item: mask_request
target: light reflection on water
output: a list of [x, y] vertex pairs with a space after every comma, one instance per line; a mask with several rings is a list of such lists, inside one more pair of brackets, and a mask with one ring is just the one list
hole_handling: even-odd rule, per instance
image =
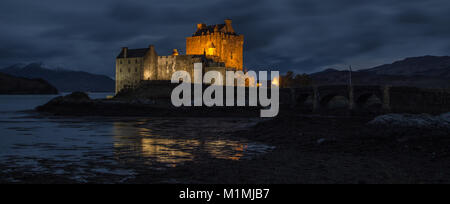
[[[229, 138], [230, 130], [241, 130], [256, 124], [258, 119], [185, 118], [84, 118], [42, 117], [34, 113], [16, 112], [23, 110], [29, 110], [36, 106], [40, 105], [56, 96], [0, 96], [0, 166], [5, 168], [0, 170], [4, 173], [17, 169], [25, 171], [63, 175], [77, 180], [81, 182], [90, 177], [95, 177], [98, 173], [132, 176], [136, 165], [159, 169], [179, 166], [191, 161], [214, 159], [237, 160], [250, 159], [257, 155], [271, 150], [271, 147], [239, 138]], [[103, 94], [100, 98], [109, 94]]]
[[[115, 154], [120, 158], [132, 152], [141, 156], [149, 159], [153, 162], [165, 164], [173, 167], [183, 163], [197, 159], [213, 158], [218, 159], [235, 160], [248, 159], [257, 154], [265, 152], [270, 148], [268, 146], [247, 141], [243, 139], [231, 139], [224, 135], [227, 131], [235, 129], [241, 130], [254, 124], [256, 120], [246, 119], [231, 119], [201, 118], [183, 119], [179, 118], [167, 119], [159, 118], [148, 122], [140, 121], [136, 123], [134, 127], [130, 127], [127, 122], [114, 122], [114, 133], [115, 137], [114, 144], [116, 150]], [[176, 127], [172, 126], [177, 124], [181, 126]]]

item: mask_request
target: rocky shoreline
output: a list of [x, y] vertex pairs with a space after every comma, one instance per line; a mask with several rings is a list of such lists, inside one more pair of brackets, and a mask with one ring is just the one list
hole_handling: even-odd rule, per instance
[[58, 97], [43, 105], [36, 108], [37, 112], [61, 116], [119, 116], [138, 117], [142, 116], [159, 117], [259, 117], [260, 112], [260, 108], [256, 107], [215, 107], [211, 108], [205, 107], [185, 107], [177, 108], [171, 105], [170, 99], [135, 100], [109, 99], [98, 99], [94, 100], [89, 98], [87, 94], [80, 92], [75, 92], [69, 95]]

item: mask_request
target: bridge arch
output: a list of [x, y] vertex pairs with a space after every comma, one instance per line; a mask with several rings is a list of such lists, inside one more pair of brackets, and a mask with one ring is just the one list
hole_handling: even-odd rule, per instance
[[349, 97], [343, 94], [335, 93], [330, 93], [326, 95], [322, 97], [321, 96], [319, 103], [322, 108], [332, 108], [330, 109], [339, 108], [345, 108], [349, 106], [350, 101]]
[[359, 95], [355, 98], [355, 103], [358, 109], [359, 108], [364, 108], [377, 109], [381, 109], [383, 105], [382, 97], [381, 96], [377, 94], [372, 92], [367, 92], [369, 93], [363, 93]]
[[[313, 93], [302, 93], [297, 95], [296, 102], [297, 106], [299, 106], [312, 105], [314, 98], [313, 99], [314, 95]], [[310, 100], [311, 104], [308, 103]]]

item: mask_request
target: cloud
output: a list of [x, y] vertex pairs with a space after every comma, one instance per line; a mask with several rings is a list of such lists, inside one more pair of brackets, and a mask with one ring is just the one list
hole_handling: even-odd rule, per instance
[[1, 0], [0, 5], [0, 66], [37, 61], [41, 61], [51, 65], [105, 74], [114, 76], [114, 58], [122, 47], [139, 48], [154, 44], [159, 54], [169, 54], [172, 48], [184, 49], [185, 37], [192, 35], [197, 23], [217, 24], [222, 23], [225, 18], [233, 19], [235, 30], [245, 36], [245, 65], [251, 69], [278, 69], [284, 72], [290, 70], [309, 73], [331, 67], [345, 68], [348, 63], [358, 68], [365, 68], [405, 57], [421, 55], [449, 55], [450, 40], [450, 2], [443, 0], [400, 0], [396, 1], [388, 0], [373, 1], [365, 0], [277, 0], [244, 1], [240, 0], [209, 0], [177, 1], [133, 0], [129, 1], [109, 0], [90, 1], [86, 0], [72, 1], [49, 0], [43, 1], [21, 0]]

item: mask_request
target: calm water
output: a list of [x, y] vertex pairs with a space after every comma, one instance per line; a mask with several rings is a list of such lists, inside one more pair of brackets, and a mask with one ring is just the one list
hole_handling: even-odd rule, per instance
[[[230, 129], [245, 129], [257, 123], [257, 119], [186, 118], [130, 118], [92, 117], [86, 118], [44, 117], [34, 112], [28, 111], [39, 105], [43, 104], [56, 96], [52, 95], [26, 96], [0, 96], [0, 163], [2, 173], [6, 175], [13, 171], [24, 171], [32, 173], [45, 173], [65, 176], [82, 182], [99, 174], [108, 174], [132, 177], [135, 173], [134, 167], [138, 166], [160, 170], [176, 167], [190, 161], [205, 159], [245, 160], [268, 151], [273, 148], [265, 145], [236, 138], [229, 138]], [[90, 94], [92, 98], [104, 98], [112, 93]]]

